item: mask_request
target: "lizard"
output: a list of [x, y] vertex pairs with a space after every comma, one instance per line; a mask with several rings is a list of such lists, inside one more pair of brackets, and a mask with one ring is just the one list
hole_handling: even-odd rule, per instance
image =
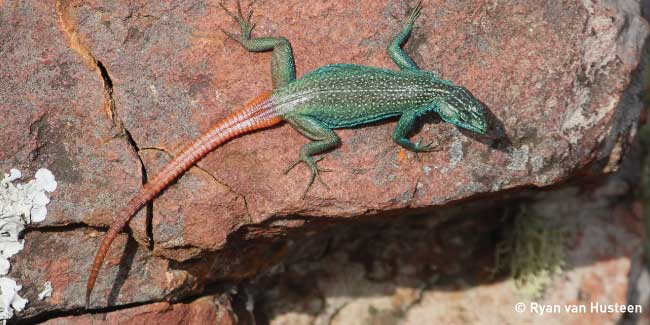
[[487, 127], [483, 104], [464, 87], [442, 78], [430, 71], [421, 70], [402, 48], [410, 36], [415, 22], [422, 10], [421, 0], [411, 10], [402, 28], [387, 48], [388, 55], [400, 70], [395, 70], [351, 64], [335, 64], [323, 66], [297, 78], [291, 43], [285, 37], [251, 37], [255, 25], [251, 22], [252, 8], [245, 16], [242, 11], [240, 0], [237, 0], [237, 12], [232, 12], [220, 3], [223, 10], [239, 25], [240, 31], [238, 35], [222, 29], [226, 36], [236, 41], [249, 52], [272, 51], [271, 68], [272, 90], [263, 93], [215, 125], [187, 146], [141, 189], [117, 215], [101, 242], [90, 270], [86, 288], [86, 308], [105, 257], [111, 244], [133, 215], [203, 157], [225, 142], [253, 131], [267, 128], [285, 121], [301, 134], [311, 140], [300, 148], [298, 159], [285, 170], [285, 174], [302, 162], [310, 169], [310, 176], [303, 194], [303, 200], [316, 178], [324, 185], [319, 173], [330, 170], [318, 167], [315, 156], [331, 150], [340, 145], [341, 141], [333, 129], [351, 128], [394, 117], [400, 117], [392, 134], [393, 142], [414, 153], [438, 150], [432, 143], [423, 144], [421, 139], [416, 144], [407, 137], [413, 131], [418, 117], [435, 112], [443, 121], [482, 135], [486, 133]]

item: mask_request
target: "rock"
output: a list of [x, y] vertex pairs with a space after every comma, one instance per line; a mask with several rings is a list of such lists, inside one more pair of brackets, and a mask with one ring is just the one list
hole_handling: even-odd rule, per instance
[[79, 324], [83, 325], [86, 324], [215, 324], [226, 325], [237, 324], [236, 319], [233, 315], [228, 301], [221, 301], [214, 297], [204, 297], [189, 303], [183, 303], [171, 304], [167, 302], [161, 302], [117, 311], [105, 314], [89, 314], [77, 316], [70, 316], [53, 319], [43, 323], [48, 325]]
[[[562, 270], [550, 277], [540, 292], [531, 292], [526, 286], [520, 287], [510, 278], [488, 276], [495, 257], [494, 244], [488, 240], [508, 224], [490, 217], [508, 210], [494, 209], [492, 213], [474, 209], [464, 209], [464, 215], [436, 225], [414, 220], [391, 224], [381, 231], [376, 227], [364, 227], [365, 232], [359, 237], [359, 232], [343, 230], [331, 236], [327, 250], [287, 265], [283, 272], [270, 275], [251, 284], [249, 288], [258, 294], [254, 306], [273, 324], [495, 324], [499, 323], [536, 324], [618, 324], [625, 321], [647, 321], [650, 304], [649, 274], [642, 262], [642, 227], [640, 217], [621, 196], [609, 196], [598, 193], [604, 186], [592, 191], [580, 192], [573, 188], [538, 195], [534, 204], [528, 204], [528, 213], [558, 225], [565, 231], [566, 251]], [[591, 308], [613, 308], [618, 305], [636, 307], [636, 312], [607, 312]], [[566, 312], [565, 308], [584, 308], [584, 311]], [[517, 210], [517, 202], [510, 202], [505, 206]], [[521, 313], [514, 309], [520, 303], [526, 308]], [[608, 185], [622, 181], [609, 179]], [[548, 310], [558, 305], [559, 311]]]
[[104, 93], [104, 83], [96, 66], [86, 64], [78, 53], [81, 49], [72, 47], [68, 42], [55, 5], [33, 1], [19, 4], [3, 3], [0, 15], [0, 41], [2, 45], [0, 73], [0, 109], [3, 113], [0, 123], [3, 135], [0, 141], [0, 173], [7, 173], [12, 168], [31, 171], [30, 179], [40, 167], [47, 167], [60, 180], [59, 187], [52, 197], [53, 203], [47, 208], [51, 211], [41, 226], [64, 225], [110, 219], [115, 211], [137, 190], [141, 183], [140, 165], [135, 153], [117, 129], [108, 113], [108, 103]]
[[[438, 141], [442, 151], [416, 156], [391, 143], [392, 121], [361, 128], [337, 131], [344, 143], [327, 156], [320, 165], [337, 171], [323, 175], [331, 190], [316, 184], [304, 200], [300, 197], [309, 173], [303, 166], [286, 176], [281, 174], [307, 140], [286, 125], [236, 139], [206, 157], [154, 201], [148, 231], [146, 211], [141, 211], [130, 227], [139, 246], [124, 250], [125, 238], [113, 246], [95, 291], [93, 307], [182, 297], [196, 293], [214, 279], [246, 279], [282, 260], [292, 241], [317, 236], [333, 223], [371, 215], [388, 216], [436, 211], [454, 202], [467, 201], [525, 187], [554, 185], [590, 169], [596, 172], [614, 170], [635, 127], [641, 106], [636, 97], [640, 88], [631, 81], [649, 28], [639, 15], [638, 1], [617, 2], [488, 4], [470, 6], [452, 3], [427, 4], [406, 49], [421, 66], [469, 88], [490, 110], [491, 135], [481, 138], [430, 118], [419, 132], [424, 138]], [[236, 28], [219, 7], [196, 1], [177, 3], [60, 0], [52, 4], [35, 1], [0, 3], [0, 61], [0, 107], [3, 112], [0, 163], [1, 170], [49, 168], [60, 182], [50, 204], [48, 217], [31, 236], [36, 247], [53, 240], [61, 249], [22, 251], [11, 275], [25, 277], [24, 290], [42, 283], [52, 271], [76, 267], [74, 274], [54, 285], [53, 303], [32, 301], [22, 316], [32, 317], [45, 310], [80, 308], [88, 267], [100, 239], [81, 226], [107, 226], [144, 180], [152, 175], [185, 145], [249, 99], [270, 87], [269, 54], [249, 54], [218, 30]], [[287, 35], [294, 46], [299, 76], [324, 64], [344, 62], [394, 68], [384, 49], [399, 28], [409, 7], [408, 2], [344, 1], [310, 4], [294, 0], [256, 2], [256, 35]], [[42, 261], [43, 270], [32, 270], [29, 261]], [[134, 257], [119, 255], [134, 250]], [[125, 283], [116, 291], [118, 278]], [[119, 269], [130, 269], [127, 277]]]
[[[10, 276], [20, 280], [23, 285], [21, 295], [29, 300], [28, 308], [23, 312], [22, 317], [30, 317], [40, 312], [65, 309], [74, 309], [84, 304], [84, 292], [87, 275], [85, 270], [89, 269], [92, 259], [87, 256], [94, 256], [96, 246], [86, 244], [101, 237], [103, 233], [94, 230], [78, 229], [68, 229], [64, 231], [31, 231], [25, 235], [25, 247], [13, 262]], [[138, 246], [134, 240], [127, 241], [128, 237], [125, 233], [116, 240], [117, 249], [110, 252], [106, 258], [107, 270], [102, 278], [97, 281], [101, 284], [96, 292], [96, 299], [91, 300], [91, 307], [100, 304], [123, 304], [133, 302], [147, 302], [168, 294], [184, 286], [188, 286], [189, 281], [178, 281], [183, 277], [179, 273], [169, 269], [169, 263], [166, 259], [152, 257], [147, 247]], [[42, 301], [37, 298], [43, 284], [49, 281], [53, 287], [52, 296]]]
[[[552, 5], [536, 4], [472, 8], [452, 4], [427, 7], [408, 49], [424, 69], [437, 70], [445, 77], [467, 86], [491, 110], [494, 139], [475, 137], [446, 124], [426, 124], [420, 133], [426, 138], [437, 139], [444, 150], [418, 158], [392, 143], [389, 135], [394, 123], [340, 131], [344, 146], [328, 155], [321, 165], [337, 171], [324, 176], [331, 190], [316, 185], [305, 200], [299, 199], [307, 178], [307, 169], [298, 169], [286, 177], [281, 174], [306, 140], [287, 125], [237, 139], [214, 152], [199, 163], [206, 173], [195, 168], [189, 173], [205, 179], [198, 185], [183, 176], [177, 189], [168, 191], [154, 202], [154, 238], [160, 245], [157, 254], [176, 256], [163, 250], [188, 246], [210, 251], [224, 246], [226, 235], [244, 224], [258, 223], [284, 216], [350, 217], [409, 208], [428, 208], [482, 194], [525, 186], [548, 186], [564, 180], [594, 161], [607, 157], [615, 142], [620, 142], [635, 124], [618, 115], [638, 116], [640, 103], [626, 103], [625, 114], [616, 110], [630, 83], [630, 72], [635, 69], [648, 28], [631, 1], [620, 4]], [[106, 68], [113, 82], [116, 110], [139, 147], [163, 149], [173, 153], [260, 91], [270, 88], [269, 54], [250, 54], [219, 32], [219, 28], [235, 28], [219, 7], [187, 3], [176, 6], [161, 4], [120, 4], [98, 2], [69, 7], [68, 15], [91, 52]], [[408, 9], [406, 1], [389, 5], [377, 2], [354, 5], [341, 2], [314, 8], [288, 3], [260, 2], [256, 6], [257, 35], [290, 34], [296, 54], [299, 75], [327, 63], [344, 62], [393, 67], [384, 50]], [[201, 231], [185, 224], [219, 224], [216, 236], [192, 235]], [[142, 156], [150, 173], [167, 160], [163, 154]], [[199, 193], [210, 206], [183, 202]], [[347, 24], [332, 24], [331, 16], [343, 19]]]

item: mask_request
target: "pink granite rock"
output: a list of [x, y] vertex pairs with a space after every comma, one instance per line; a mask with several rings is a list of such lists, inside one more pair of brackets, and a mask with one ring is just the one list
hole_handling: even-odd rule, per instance
[[[316, 185], [305, 200], [299, 199], [307, 178], [307, 169], [298, 169], [285, 177], [282, 172], [306, 140], [287, 125], [237, 139], [200, 161], [205, 173], [196, 169], [189, 172], [207, 180], [199, 184], [185, 184], [185, 179], [154, 203], [156, 210], [164, 213], [152, 231], [163, 243], [175, 238], [178, 245], [213, 250], [222, 246], [229, 230], [215, 236], [223, 239], [190, 238], [184, 220], [199, 218], [202, 225], [217, 223], [231, 230], [244, 223], [259, 223], [275, 217], [288, 215], [346, 217], [412, 208], [425, 208], [517, 187], [553, 185], [600, 158], [606, 158], [614, 145], [622, 145], [640, 108], [639, 103], [629, 103], [625, 110], [616, 110], [630, 83], [630, 74], [636, 67], [648, 26], [630, 6], [561, 4], [482, 5], [471, 7], [441, 3], [428, 3], [407, 50], [422, 66], [469, 88], [492, 112], [492, 140], [461, 132], [447, 124], [425, 124], [420, 134], [439, 142], [444, 150], [417, 158], [392, 143], [389, 135], [395, 123], [388, 122], [377, 126], [339, 131], [344, 144], [325, 158], [322, 165], [337, 171], [324, 176], [331, 190]], [[140, 148], [161, 148], [173, 153], [257, 93], [270, 88], [269, 54], [250, 54], [219, 32], [219, 28], [231, 29], [235, 27], [218, 6], [193, 4], [118, 4], [98, 2], [70, 6], [69, 15], [89, 50], [103, 63], [112, 78], [117, 112]], [[324, 64], [342, 62], [393, 67], [384, 50], [408, 9], [406, 1], [388, 4], [379, 1], [360, 4], [342, 1], [313, 7], [285, 1], [278, 3], [262, 1], [256, 4], [257, 35], [290, 35], [295, 51], [299, 75]], [[213, 213], [207, 215], [203, 207], [172, 196], [174, 191], [184, 191], [183, 197], [205, 196]], [[148, 170], [167, 160], [164, 155], [142, 155]]]
[[206, 324], [233, 325], [237, 323], [228, 302], [226, 301], [220, 301], [215, 297], [204, 297], [189, 303], [184, 303], [172, 304], [165, 302], [160, 302], [138, 307], [130, 308], [106, 314], [89, 314], [78, 316], [72, 316], [53, 319], [43, 323], [50, 325], [79, 324], [81, 325], [90, 324], [132, 324], [136, 325], [141, 324]]
[[[283, 272], [272, 273], [250, 285], [258, 294], [253, 305], [272, 324], [502, 324], [618, 324], [627, 322], [646, 324], [650, 313], [650, 274], [642, 260], [643, 235], [640, 214], [632, 209], [630, 197], [631, 181], [619, 176], [591, 190], [564, 189], [535, 196], [532, 203], [508, 202], [504, 208], [478, 209], [468, 206], [454, 218], [433, 224], [430, 219], [421, 218], [385, 225], [361, 226], [362, 230], [342, 230], [331, 236], [326, 250], [302, 258], [286, 266]], [[508, 209], [519, 209], [523, 204], [530, 215], [547, 220], [565, 233], [565, 250], [562, 269], [551, 276], [537, 275], [547, 284], [531, 290], [530, 286], [517, 286], [508, 274], [495, 278], [488, 275], [495, 260], [494, 243], [489, 241], [510, 223], [502, 218], [508, 215]], [[632, 312], [621, 312], [620, 306], [631, 308]], [[620, 308], [610, 312], [601, 308]]]

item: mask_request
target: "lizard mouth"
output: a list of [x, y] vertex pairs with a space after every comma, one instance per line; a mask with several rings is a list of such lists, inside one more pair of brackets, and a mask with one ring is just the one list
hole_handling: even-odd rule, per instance
[[464, 124], [466, 125], [461, 125], [461, 127], [474, 132], [481, 134], [485, 134], [487, 130], [486, 126], [484, 125], [478, 125]]

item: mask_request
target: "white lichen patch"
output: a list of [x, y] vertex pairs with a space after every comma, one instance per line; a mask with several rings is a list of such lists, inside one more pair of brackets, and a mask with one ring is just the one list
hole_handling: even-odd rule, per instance
[[542, 173], [543, 168], [544, 170], [545, 164], [545, 160], [543, 156], [532, 156], [530, 159], [531, 170], [535, 177], [535, 182], [538, 184], [545, 184], [547, 183], [549, 178], [546, 174], [547, 173]]
[[511, 154], [511, 161], [508, 166], [505, 167], [509, 170], [518, 171], [522, 171], [526, 169], [526, 166], [528, 162], [530, 149], [528, 145], [524, 145], [519, 148], [513, 148]]
[[43, 289], [38, 295], [38, 299], [42, 301], [43, 300], [51, 296], [53, 289], [50, 281], [48, 281], [43, 285]]
[[13, 279], [5, 277], [1, 277], [0, 280], [0, 320], [4, 322], [12, 317], [13, 317], [14, 310], [17, 311], [22, 311], [27, 303], [28, 301], [20, 296], [17, 292], [21, 290], [22, 286], [17, 284]]
[[[51, 201], [45, 193], [55, 191], [57, 184], [53, 175], [48, 169], [39, 169], [35, 175], [35, 179], [25, 184], [14, 184], [13, 182], [21, 178], [22, 174], [17, 169], [12, 169], [0, 182], [0, 275], [7, 275], [10, 269], [9, 258], [24, 248], [24, 240], [20, 239], [19, 235], [26, 225], [35, 222], [40, 222], [44, 220], [47, 213], [46, 205]], [[25, 307], [27, 300], [21, 297], [17, 292], [23, 287], [17, 284], [15, 280], [7, 277], [0, 277], [0, 320], [5, 321], [13, 316], [14, 311], [21, 311]]]
[[533, 156], [530, 160], [531, 165], [533, 174], [534, 173], [537, 173], [541, 171], [544, 167], [544, 157], [542, 156]]
[[463, 150], [463, 142], [460, 137], [456, 137], [454, 141], [451, 145], [449, 153], [450, 155], [450, 160], [448, 166], [442, 169], [442, 172], [445, 173], [454, 169], [462, 160], [464, 155]]
[[483, 184], [476, 182], [472, 181], [465, 185], [463, 185], [459, 186], [460, 192], [461, 193], [481, 193], [486, 191], [486, 186]]
[[618, 98], [609, 98], [607, 104], [600, 106], [593, 112], [587, 112], [588, 100], [585, 98], [575, 110], [567, 112], [562, 123], [562, 130], [571, 144], [575, 145], [582, 138], [585, 129], [588, 129], [596, 125], [609, 113], [613, 111], [618, 103]]

